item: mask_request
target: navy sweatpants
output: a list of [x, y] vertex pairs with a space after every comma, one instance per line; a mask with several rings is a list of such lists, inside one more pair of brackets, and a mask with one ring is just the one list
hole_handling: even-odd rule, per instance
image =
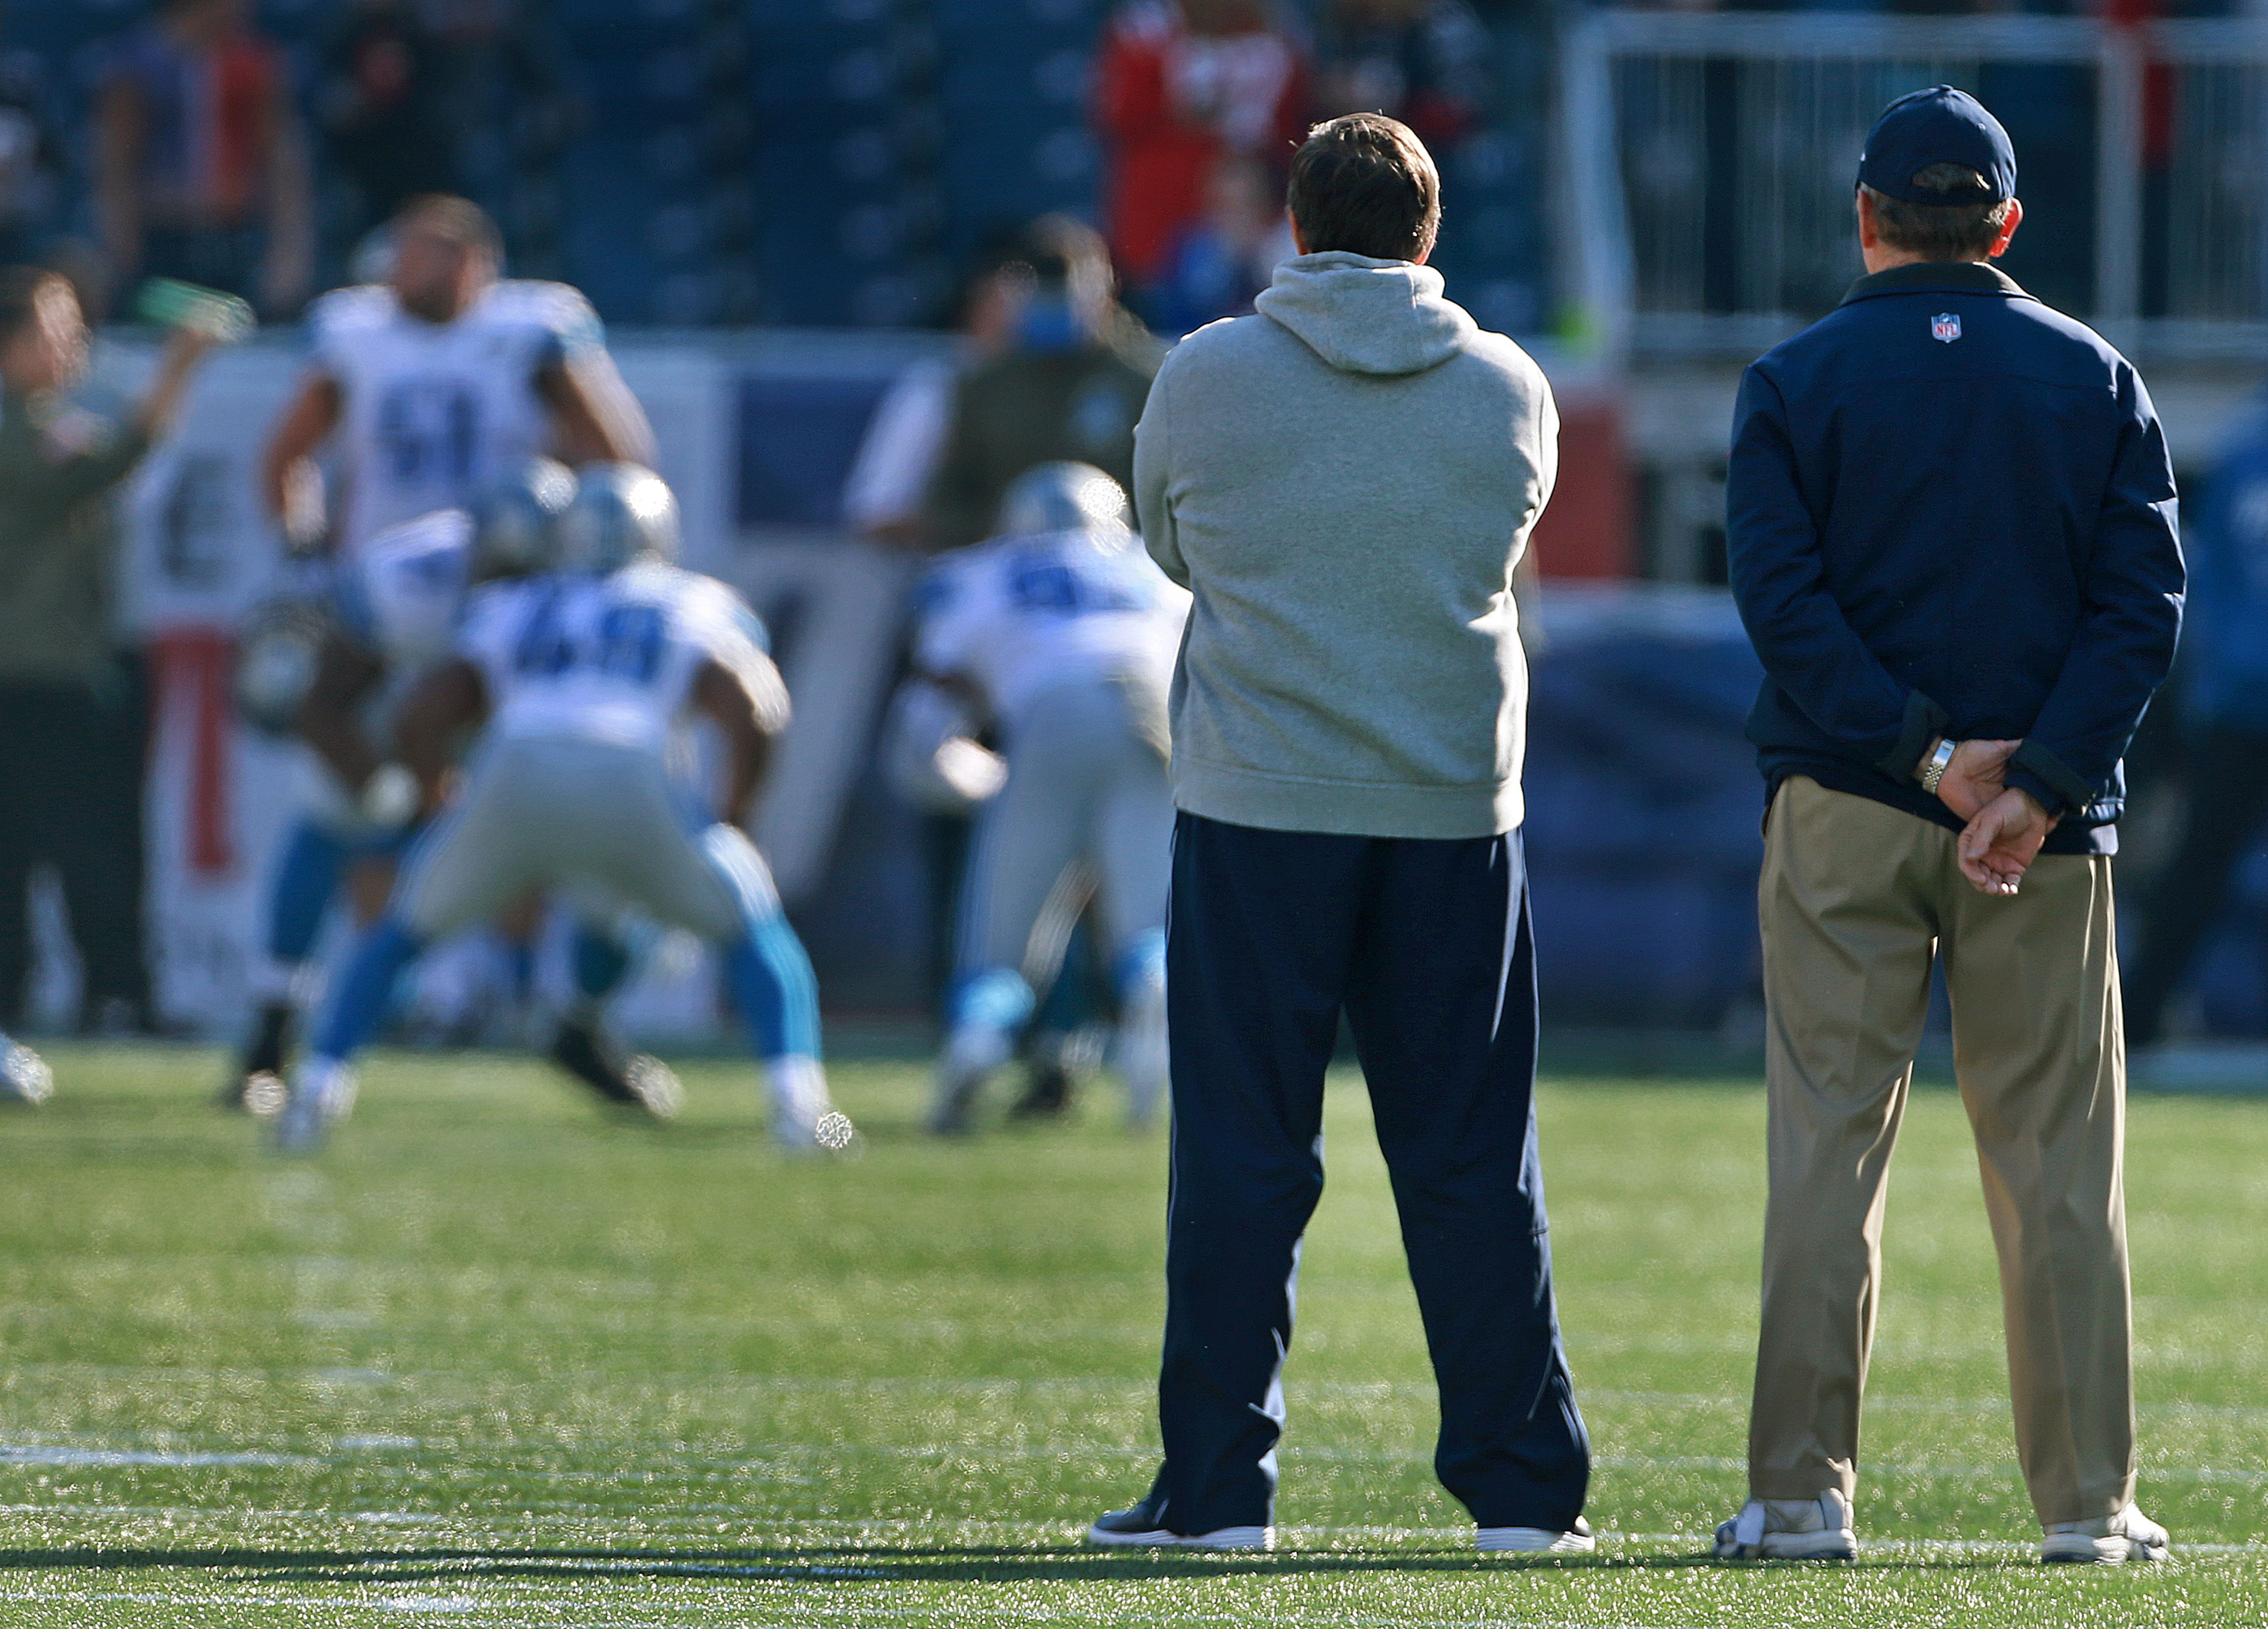
[[1480, 1525], [1570, 1529], [1586, 1500], [1590, 1455], [1556, 1320], [1533, 1094], [1536, 1038], [1535, 973], [1520, 834], [1459, 841], [1364, 837], [1242, 828], [1182, 812], [1176, 820], [1167, 955], [1173, 1113], [1167, 1322], [1160, 1387], [1165, 1525], [1184, 1535], [1270, 1523], [1284, 1411], [1280, 1371], [1292, 1338], [1300, 1242], [1322, 1188], [1322, 1082], [1344, 1009], [1366, 1078], [1440, 1396], [1436, 1472]]

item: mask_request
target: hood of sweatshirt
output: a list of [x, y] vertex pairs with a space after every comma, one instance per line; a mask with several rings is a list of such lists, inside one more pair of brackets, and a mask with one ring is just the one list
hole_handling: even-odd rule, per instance
[[1340, 371], [1374, 375], [1407, 375], [1428, 370], [1464, 349], [1479, 328], [1464, 309], [1443, 298], [1444, 278], [1430, 267], [1334, 251], [1297, 256], [1276, 266], [1271, 284], [1255, 300], [1256, 310], [1296, 335], [1329, 365]]

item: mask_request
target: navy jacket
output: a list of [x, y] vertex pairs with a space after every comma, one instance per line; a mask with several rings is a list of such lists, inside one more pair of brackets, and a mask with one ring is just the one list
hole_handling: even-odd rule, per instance
[[2191, 504], [2187, 543], [2193, 589], [2183, 643], [2184, 697], [2191, 719], [2203, 726], [2268, 734], [2268, 402], [2261, 402], [2245, 416], [2229, 438], [2198, 502]]
[[2024, 738], [2007, 776], [2060, 816], [2049, 852], [2111, 852], [2124, 793], [2120, 758], [2174, 657], [2185, 583], [2170, 462], [2149, 396], [2132, 366], [2090, 329], [2038, 302], [1989, 264], [1905, 266], [1859, 279], [1838, 309], [1750, 365], [1738, 396], [1727, 487], [1729, 569], [1734, 594], [1767, 674], [1748, 727], [1770, 786], [1795, 773], [1958, 829], [1962, 822], [1911, 778], [1932, 736]]

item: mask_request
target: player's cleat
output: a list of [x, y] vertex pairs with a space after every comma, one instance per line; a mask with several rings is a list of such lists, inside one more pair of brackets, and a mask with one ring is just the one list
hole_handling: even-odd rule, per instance
[[856, 1139], [852, 1123], [832, 1104], [822, 1068], [816, 1058], [776, 1058], [766, 1064], [773, 1139], [781, 1148], [796, 1153], [841, 1153]]
[[973, 1129], [974, 1113], [981, 1091], [991, 1074], [1007, 1062], [1013, 1050], [1013, 1039], [1008, 1032], [990, 1024], [968, 1024], [954, 1031], [939, 1066], [926, 1127], [934, 1134], [944, 1136], [965, 1135]]
[[1127, 1095], [1127, 1117], [1130, 1126], [1138, 1130], [1151, 1125], [1168, 1093], [1169, 1065], [1165, 991], [1162, 983], [1149, 982], [1130, 997], [1117, 1038], [1117, 1065]]
[[1056, 1118], [1068, 1114], [1071, 1104], [1072, 1085], [1070, 1069], [1060, 1058], [1029, 1065], [1024, 1093], [1009, 1109], [1009, 1118], [1018, 1120]]
[[286, 1078], [279, 1072], [261, 1072], [246, 1078], [241, 1083], [241, 1097], [233, 1106], [258, 1118], [271, 1118], [280, 1114], [289, 1100], [290, 1089]]
[[40, 1055], [24, 1044], [0, 1036], [0, 1101], [33, 1106], [45, 1103], [52, 1095], [53, 1079], [51, 1067]]
[[1850, 1506], [1838, 1489], [1829, 1489], [1814, 1500], [1749, 1500], [1737, 1517], [1719, 1524], [1715, 1532], [1714, 1554], [1719, 1559], [1855, 1559], [1858, 1552]]
[[682, 1089], [674, 1072], [659, 1059], [644, 1054], [628, 1054], [598, 1022], [571, 1016], [559, 1021], [548, 1053], [552, 1061], [607, 1102], [642, 1111], [660, 1121], [674, 1118], [681, 1108]]
[[1571, 1528], [1565, 1529], [1524, 1527], [1484, 1527], [1476, 1529], [1476, 1547], [1482, 1553], [1524, 1553], [1564, 1554], [1589, 1553], [1596, 1550], [1596, 1540], [1587, 1521], [1579, 1516]]
[[2048, 1527], [2041, 1544], [2041, 1560], [2047, 1563], [2093, 1563], [2122, 1564], [2128, 1561], [2155, 1562], [2167, 1560], [2170, 1555], [2169, 1534], [2131, 1503], [2117, 1515], [2081, 1522], [2058, 1523]]
[[630, 1057], [625, 1070], [625, 1080], [637, 1101], [652, 1117], [663, 1121], [674, 1119], [681, 1109], [683, 1098], [681, 1083], [673, 1069], [658, 1058], [640, 1052]]
[[332, 1126], [346, 1118], [352, 1108], [357, 1090], [352, 1072], [342, 1065], [326, 1060], [310, 1060], [296, 1072], [288, 1100], [274, 1123], [273, 1145], [278, 1154], [304, 1156], [320, 1152], [327, 1141]]
[[296, 1026], [297, 1008], [290, 1002], [271, 1002], [261, 1007], [249, 1042], [239, 1058], [237, 1068], [215, 1096], [216, 1105], [223, 1109], [270, 1116], [279, 1110], [286, 1095], [283, 1081]]
[[1154, 1493], [1133, 1507], [1105, 1514], [1090, 1527], [1085, 1537], [1091, 1545], [1118, 1548], [1169, 1548], [1205, 1551], [1273, 1550], [1275, 1540], [1273, 1526], [1234, 1526], [1192, 1535], [1174, 1532], [1164, 1525], [1163, 1501]]

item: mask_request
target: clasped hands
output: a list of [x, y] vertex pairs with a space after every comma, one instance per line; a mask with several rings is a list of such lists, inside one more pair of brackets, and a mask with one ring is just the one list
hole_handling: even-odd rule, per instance
[[1936, 795], [1955, 814], [1968, 822], [1958, 839], [1957, 859], [1963, 875], [1981, 893], [2003, 896], [2015, 896], [2022, 876], [2057, 822], [2029, 792], [2005, 785], [2006, 766], [2021, 741], [1970, 740], [1959, 742], [1940, 782]]

